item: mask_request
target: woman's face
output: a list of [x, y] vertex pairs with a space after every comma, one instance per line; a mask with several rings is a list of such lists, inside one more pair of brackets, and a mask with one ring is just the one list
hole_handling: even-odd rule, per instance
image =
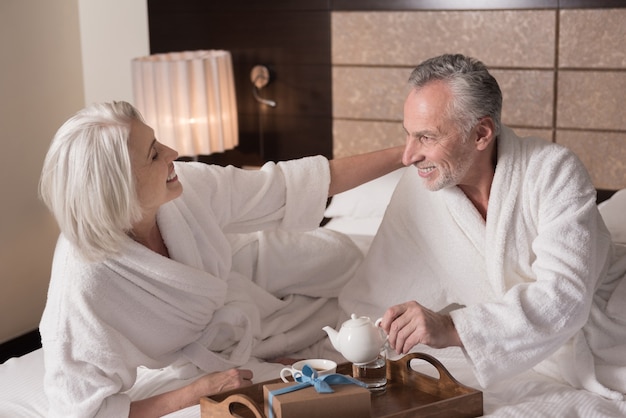
[[163, 204], [176, 198], [181, 195], [183, 189], [174, 170], [173, 162], [178, 156], [178, 152], [156, 141], [153, 129], [140, 121], [134, 120], [131, 124], [131, 128], [128, 145], [132, 169], [135, 178], [138, 197], [144, 219], [151, 216], [156, 216], [157, 209]]

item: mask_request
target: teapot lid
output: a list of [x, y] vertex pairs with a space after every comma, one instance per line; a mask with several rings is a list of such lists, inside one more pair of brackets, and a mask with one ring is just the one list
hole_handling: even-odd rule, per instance
[[351, 319], [348, 320], [343, 323], [343, 326], [350, 327], [358, 327], [366, 325], [370, 323], [371, 323], [371, 319], [365, 316], [357, 317], [355, 313], [351, 314]]

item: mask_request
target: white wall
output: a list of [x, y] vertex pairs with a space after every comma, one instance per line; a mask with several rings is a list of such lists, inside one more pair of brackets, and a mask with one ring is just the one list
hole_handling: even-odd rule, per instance
[[104, 101], [121, 100], [132, 102], [131, 68], [130, 59], [149, 54], [149, 45], [147, 15], [147, 0], [78, 0], [79, 6], [81, 44], [83, 68], [85, 104]]
[[109, 100], [130, 100], [132, 95], [130, 84], [130, 57], [147, 54], [148, 49], [146, 0], [0, 0], [0, 138], [0, 189], [2, 193], [0, 206], [0, 343], [37, 328], [45, 302], [51, 259], [58, 231], [54, 222], [38, 199], [37, 185], [42, 162], [54, 132], [68, 117], [88, 103]]

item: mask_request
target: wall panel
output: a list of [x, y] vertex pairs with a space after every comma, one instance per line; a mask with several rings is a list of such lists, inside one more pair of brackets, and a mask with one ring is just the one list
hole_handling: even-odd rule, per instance
[[626, 9], [600, 9], [596, 10], [564, 10], [560, 12], [559, 66], [563, 68], [589, 68], [626, 69]]
[[402, 117], [404, 99], [408, 90], [406, 82], [411, 72], [410, 68], [403, 68], [352, 66], [333, 66], [333, 118], [338, 119], [355, 119], [400, 121]]
[[557, 132], [557, 142], [569, 147], [578, 155], [589, 171], [595, 186], [601, 189], [614, 190], [626, 187], [625, 181], [626, 165], [626, 133], [621, 133], [585, 131], [574, 131], [560, 128]]
[[426, 59], [443, 53], [456, 52], [478, 57], [488, 65], [496, 67], [529, 67], [550, 68], [554, 67], [555, 49], [555, 33], [556, 11], [463, 11], [347, 12], [332, 12], [332, 65], [352, 64], [388, 66], [413, 66]]
[[626, 119], [624, 111], [624, 102], [626, 95], [626, 71], [560, 71], [558, 85], [557, 128], [571, 128], [609, 130], [626, 130]]
[[502, 91], [503, 99], [502, 122], [508, 125], [518, 127], [551, 128], [553, 124], [554, 86], [554, 72], [546, 70], [518, 69], [497, 69], [490, 71], [498, 82]]

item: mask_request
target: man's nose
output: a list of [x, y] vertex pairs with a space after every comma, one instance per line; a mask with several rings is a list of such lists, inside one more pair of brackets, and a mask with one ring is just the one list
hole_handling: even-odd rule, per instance
[[407, 166], [411, 165], [418, 161], [419, 161], [423, 158], [421, 154], [421, 146], [420, 142], [408, 136], [405, 145], [405, 147], [402, 158], [403, 165]]

